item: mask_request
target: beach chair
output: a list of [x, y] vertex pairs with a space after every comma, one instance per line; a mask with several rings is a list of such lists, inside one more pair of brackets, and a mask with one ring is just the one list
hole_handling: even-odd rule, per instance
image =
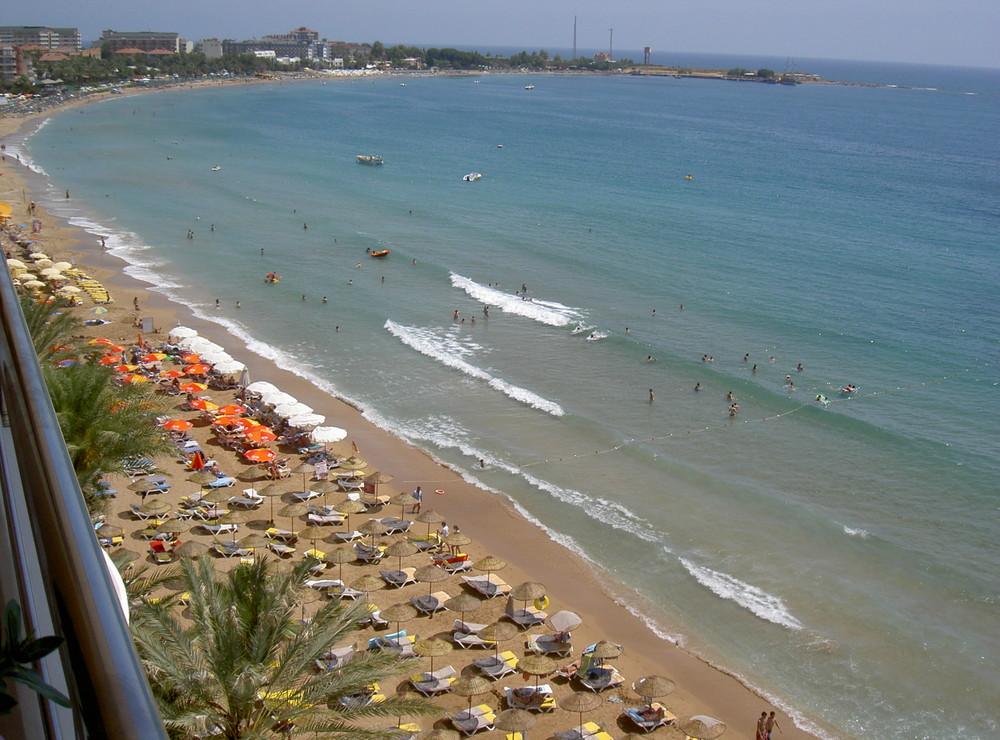
[[145, 520], [156, 519], [159, 515], [153, 513], [143, 512], [140, 504], [136, 504], [132, 503], [130, 507], [132, 514], [138, 519]]
[[333, 535], [339, 540], [343, 542], [351, 542], [363, 539], [366, 535], [355, 530], [350, 532], [338, 532]]
[[341, 697], [338, 702], [343, 706], [349, 709], [359, 709], [375, 703], [380, 703], [385, 701], [385, 696], [381, 691], [379, 684], [376, 682], [367, 685], [363, 690]]
[[380, 629], [388, 626], [389, 622], [381, 616], [381, 611], [372, 604], [368, 604], [371, 610], [367, 619], [359, 623], [362, 625], [367, 624], [376, 629]]
[[99, 538], [99, 542], [102, 547], [110, 548], [122, 545], [124, 541], [124, 535], [116, 535], [109, 537]]
[[602, 726], [595, 722], [591, 721], [569, 730], [555, 733], [553, 736], [559, 740], [588, 740], [598, 734], [603, 732]]
[[478, 576], [462, 576], [463, 581], [471, 588], [482, 595], [488, 598], [493, 598], [510, 593], [511, 587], [501, 579], [496, 577]]
[[517, 656], [511, 651], [504, 651], [498, 656], [493, 656], [488, 658], [474, 659], [473, 663], [489, 678], [493, 680], [497, 680], [516, 671], [518, 660]]
[[453, 716], [448, 716], [451, 723], [464, 737], [469, 737], [482, 730], [493, 730], [493, 724], [496, 719], [496, 715], [491, 711], [473, 715], [460, 719], [458, 719]]
[[303, 553], [306, 559], [311, 558], [319, 561], [323, 561], [326, 556], [326, 552], [320, 551], [314, 547], [314, 548], [308, 550]]
[[427, 535], [417, 535], [409, 534], [407, 539], [420, 549], [422, 551], [434, 549], [440, 546], [440, 536], [436, 533], [431, 533]]
[[552, 688], [547, 684], [542, 684], [536, 687], [527, 687], [519, 689], [504, 687], [507, 703], [509, 708], [538, 712], [552, 712], [556, 706]]
[[412, 686], [419, 692], [425, 696], [433, 696], [449, 690], [451, 685], [457, 677], [457, 672], [453, 666], [448, 665], [433, 672], [417, 674], [410, 676], [409, 680]]
[[522, 609], [517, 608], [513, 598], [509, 598], [505, 608], [504, 615], [523, 628], [533, 626], [542, 623], [548, 617], [547, 613], [530, 605]]
[[272, 540], [268, 545], [269, 549], [280, 557], [288, 557], [293, 556], [296, 552], [296, 548], [279, 541]]
[[380, 571], [380, 575], [389, 586], [400, 588], [406, 585], [416, 582], [415, 574], [416, 568], [410, 567], [393, 571]]
[[254, 509], [262, 504], [263, 499], [240, 497], [233, 497], [228, 500], [229, 505], [237, 506], [248, 509]]
[[309, 501], [315, 498], [323, 496], [323, 494], [316, 491], [307, 490], [305, 491], [292, 492], [291, 496], [301, 502]]
[[466, 553], [459, 553], [442, 559], [435, 560], [434, 564], [440, 566], [450, 573], [458, 573], [467, 571], [472, 569], [472, 563]]
[[648, 733], [660, 727], [673, 724], [676, 720], [676, 715], [667, 710], [665, 706], [658, 702], [636, 708], [622, 708], [622, 714], [626, 717], [642, 731]]
[[352, 645], [346, 647], [330, 649], [315, 661], [317, 668], [322, 671], [333, 670], [341, 667], [350, 661], [356, 654], [356, 647]]
[[556, 639], [557, 635], [546, 634], [548, 635], [530, 635], [526, 641], [526, 648], [538, 654], [547, 655], [555, 655], [561, 657], [567, 657], [571, 655], [573, 648], [571, 642]]
[[214, 540], [211, 546], [211, 550], [224, 557], [245, 557], [252, 554], [252, 550], [240, 547], [238, 544], [231, 541], [226, 541]]
[[429, 616], [432, 616], [444, 608], [444, 602], [450, 598], [450, 595], [443, 591], [439, 591], [431, 594], [417, 597], [411, 597], [410, 602], [418, 611]]
[[323, 591], [341, 586], [344, 584], [339, 580], [333, 579], [311, 579], [304, 581], [303, 585], [309, 588]]
[[369, 639], [367, 644], [368, 650], [382, 650], [388, 648], [390, 642], [408, 638], [407, 630], [403, 629], [395, 633], [380, 636], [376, 636]]
[[229, 476], [223, 476], [207, 484], [206, 487], [215, 489], [223, 487], [231, 487], [235, 485], [236, 479]]
[[464, 649], [473, 648], [487, 648], [494, 649], [497, 642], [485, 640], [476, 634], [459, 631], [455, 631], [452, 635], [452, 641]]
[[379, 520], [387, 529], [385, 534], [394, 534], [408, 531], [413, 523], [412, 521], [393, 517], [387, 517]]
[[386, 546], [369, 546], [363, 543], [355, 542], [354, 549], [358, 560], [371, 564], [379, 561], [384, 557]]
[[345, 515], [340, 513], [329, 507], [319, 507], [312, 505], [307, 505], [308, 513], [307, 517], [310, 522], [320, 525], [339, 525], [344, 523], [346, 519]]
[[233, 523], [219, 523], [211, 521], [202, 522], [201, 527], [211, 534], [234, 533], [239, 530], [239, 524]]
[[364, 592], [341, 585], [342, 586], [336, 586], [328, 590], [327, 593], [330, 598], [348, 599], [355, 600], [365, 595]]
[[470, 623], [459, 619], [455, 619], [453, 625], [455, 631], [471, 634], [476, 634], [487, 626], [487, 624], [475, 623]]
[[286, 543], [293, 542], [298, 538], [298, 531], [294, 531], [281, 529], [275, 526], [272, 526], [265, 530], [265, 535], [270, 538], [280, 540]]
[[603, 666], [596, 669], [590, 669], [585, 671], [578, 669], [574, 676], [580, 683], [584, 687], [596, 693], [612, 688], [615, 688], [622, 685], [625, 680], [623, 675], [619, 673], [617, 669], [607, 666]]

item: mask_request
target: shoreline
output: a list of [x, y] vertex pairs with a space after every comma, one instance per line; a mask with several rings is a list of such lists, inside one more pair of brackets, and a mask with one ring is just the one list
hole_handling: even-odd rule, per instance
[[[587, 562], [551, 539], [543, 530], [520, 515], [507, 498], [473, 486], [454, 471], [435, 461], [428, 453], [401, 440], [365, 419], [359, 409], [322, 391], [306, 379], [281, 368], [241, 344], [239, 339], [214, 322], [196, 317], [188, 307], [173, 302], [147, 284], [124, 273], [125, 261], [101, 250], [98, 237], [66, 224], [58, 225], [44, 212], [41, 236], [47, 251], [72, 253], [80, 264], [107, 286], [116, 300], [116, 315], [133, 315], [127, 307], [132, 296], [140, 297], [142, 316], [152, 315], [162, 332], [157, 339], [165, 339], [167, 330], [180, 323], [189, 326], [222, 345], [250, 368], [253, 380], [268, 380], [327, 415], [329, 423], [344, 427], [374, 468], [397, 475], [391, 489], [411, 490], [414, 485], [447, 489], [447, 494], [427, 502], [450, 522], [455, 522], [485, 550], [508, 561], [512, 566], [501, 575], [511, 585], [527, 579], [545, 582], [554, 601], [581, 614], [585, 621], [579, 632], [581, 644], [606, 637], [617, 641], [627, 635], [625, 654], [618, 661], [627, 678], [661, 672], [678, 682], [678, 690], [664, 701], [679, 716], [704, 713], [720, 718], [728, 725], [727, 737], [752, 737], [755, 719], [768, 703], [734, 677], [655, 634], [645, 621], [625, 608], [605, 582], [605, 577]], [[1, 185], [7, 194], [22, 188], [32, 194], [31, 179], [41, 176], [5, 161]], [[0, 136], [27, 138], [30, 127], [39, 125], [54, 109], [22, 119], [0, 121]], [[778, 719], [789, 738], [814, 736], [797, 728], [783, 711]], [[131, 327], [108, 325], [109, 335], [129, 339], [135, 333]], [[158, 92], [219, 84], [211, 82], [126, 93]], [[14, 203], [16, 218], [26, 214], [27, 202]], [[104, 95], [73, 101], [70, 105], [106, 99]], [[238, 80], [221, 84], [244, 84], [253, 80]]]

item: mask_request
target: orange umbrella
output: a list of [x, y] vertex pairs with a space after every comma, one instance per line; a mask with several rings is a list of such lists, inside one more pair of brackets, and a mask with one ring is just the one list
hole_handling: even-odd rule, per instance
[[135, 384], [148, 382], [149, 378], [143, 375], [133, 373], [125, 375], [121, 378], [126, 382]]
[[189, 403], [191, 408], [207, 411], [211, 411], [217, 408], [217, 405], [209, 401], [202, 399], [195, 399]]
[[94, 338], [87, 343], [90, 345], [96, 345], [109, 346], [113, 344], [112, 340], [104, 338]]
[[275, 441], [277, 438], [277, 434], [265, 427], [255, 427], [248, 430], [245, 435], [248, 440], [255, 443], [266, 443]]
[[205, 364], [193, 364], [185, 367], [184, 371], [190, 375], [205, 375], [211, 370], [210, 366]]
[[260, 426], [259, 422], [243, 417], [229, 417], [233, 419], [231, 425], [239, 428], [245, 430]]
[[163, 353], [151, 353], [142, 357], [141, 360], [144, 363], [149, 363], [160, 362], [168, 356]]
[[161, 372], [158, 377], [169, 379], [172, 379], [182, 377], [186, 374], [181, 370], [175, 369], [172, 369]]
[[275, 456], [275, 452], [269, 449], [263, 448], [256, 448], [247, 451], [244, 453], [244, 457], [254, 462], [270, 462]]
[[120, 373], [125, 373], [132, 372], [138, 369], [138, 365], [125, 364], [115, 366], [114, 370]]
[[[217, 416], [212, 423], [215, 426], [226, 426], [235, 425], [240, 419], [240, 417], [230, 416]], [[223, 413], [223, 409], [219, 409], [218, 412]]]
[[123, 352], [126, 348], [126, 347], [122, 345], [111, 344], [113, 345], [107, 345], [107, 351], [115, 353], [119, 353]]
[[190, 461], [189, 466], [191, 470], [201, 470], [205, 468], [205, 460], [203, 454], [199, 451], [193, 455]]
[[182, 361], [191, 364], [200, 363], [202, 358], [197, 354], [186, 354], [182, 356]]
[[182, 392], [189, 393], [193, 393], [202, 391], [207, 390], [208, 386], [201, 383], [192, 382], [180, 385], [179, 388]]
[[193, 425], [191, 421], [180, 419], [171, 419], [163, 424], [163, 428], [164, 428], [170, 431], [185, 431], [193, 427]]
[[237, 416], [246, 412], [246, 407], [239, 405], [231, 404], [229, 405], [223, 406], [219, 409], [219, 413], [226, 416]]
[[120, 364], [122, 361], [122, 357], [118, 355], [110, 355], [102, 358], [97, 362], [102, 365]]

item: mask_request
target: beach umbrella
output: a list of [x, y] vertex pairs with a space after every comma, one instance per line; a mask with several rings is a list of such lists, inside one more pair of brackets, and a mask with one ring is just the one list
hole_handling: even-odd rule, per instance
[[181, 360], [188, 364], [201, 364], [201, 360], [200, 355], [191, 353], [186, 354], [182, 355]]
[[526, 674], [535, 676], [535, 685], [537, 690], [540, 677], [551, 673], [555, 671], [557, 667], [555, 660], [546, 655], [530, 654], [519, 660], [517, 667], [519, 671]]
[[236, 478], [242, 482], [249, 482], [251, 485], [251, 490], [255, 492], [253, 484], [263, 478], [263, 472], [255, 466], [248, 466], [235, 476]]
[[327, 563], [338, 566], [338, 580], [343, 581], [342, 567], [344, 563], [351, 562], [357, 559], [357, 555], [352, 548], [340, 547], [327, 552], [324, 559]]
[[315, 544], [317, 540], [321, 541], [330, 533], [329, 530], [319, 526], [307, 526], [299, 532], [299, 538], [310, 541], [311, 549], [315, 549]]
[[389, 502], [392, 505], [397, 505], [401, 506], [400, 518], [404, 517], [406, 508], [415, 506], [417, 504], [417, 500], [412, 494], [403, 492], [392, 497]]
[[404, 557], [409, 557], [419, 552], [419, 548], [409, 540], [403, 539], [389, 545], [384, 554], [389, 557], [398, 557], [397, 569], [401, 570], [401, 562]]
[[266, 448], [254, 448], [242, 453], [245, 458], [255, 462], [268, 462], [274, 459], [276, 455], [274, 451]]
[[8, 258], [6, 261], [8, 266], [18, 269], [26, 269], [26, 265], [19, 260], [12, 258]]
[[[190, 382], [179, 385], [179, 390], [185, 393], [195, 393], [207, 390], [208, 386], [206, 384], [198, 382]], [[210, 406], [212, 410], [217, 410], [218, 406], [203, 399], [195, 399], [189, 405], [193, 408], [203, 410], [210, 410], [206, 407]]]
[[156, 363], [166, 359], [167, 355], [164, 353], [158, 352], [154, 352], [145, 355], [141, 358], [141, 362], [146, 363]]
[[347, 531], [351, 531], [350, 520], [350, 515], [363, 511], [365, 507], [361, 502], [352, 499], [348, 499], [335, 507], [338, 512], [345, 514], [346, 518]]
[[313, 428], [321, 424], [326, 420], [324, 415], [314, 413], [300, 414], [286, 418], [287, 424], [291, 427], [304, 430]]
[[622, 650], [621, 646], [606, 640], [602, 640], [595, 644], [592, 649], [584, 652], [598, 659], [605, 659], [616, 658], [621, 654]]
[[116, 565], [121, 564], [134, 562], [142, 557], [140, 554], [132, 550], [121, 548], [110, 554], [111, 559]]
[[115, 537], [122, 535], [124, 531], [121, 527], [107, 523], [100, 526], [96, 531], [99, 536], [103, 538]]
[[159, 377], [165, 379], [172, 380], [177, 378], [184, 377], [185, 373], [181, 370], [177, 369], [169, 369], [159, 373]]
[[218, 488], [208, 492], [201, 497], [200, 501], [216, 504], [227, 502], [232, 496], [231, 492], [227, 489], [223, 488]]
[[122, 357], [117, 355], [108, 355], [98, 360], [98, 364], [103, 365], [120, 364], [122, 361]]
[[279, 389], [271, 383], [266, 381], [255, 381], [247, 385], [245, 389], [259, 395], [265, 392], [275, 392]]
[[271, 513], [270, 522], [273, 524], [275, 518], [274, 507], [274, 499], [279, 497], [284, 493], [284, 489], [276, 483], [271, 483], [256, 493], [260, 496], [272, 499], [271, 500]]
[[197, 336], [197, 331], [188, 327], [182, 326], [176, 326], [168, 332], [168, 339], [175, 342], [192, 337]]
[[547, 616], [545, 624], [556, 632], [568, 632], [579, 626], [584, 621], [576, 613], [566, 610], [562, 610], [552, 615]]
[[696, 715], [676, 723], [677, 727], [690, 738], [694, 738], [698, 740], [713, 740], [721, 735], [725, 732], [726, 728], [725, 724], [719, 720], [705, 715]]
[[191, 421], [180, 419], [170, 419], [161, 426], [169, 431], [185, 431], [192, 428], [193, 426]]
[[290, 518], [290, 529], [294, 528], [294, 518], [306, 514], [308, 510], [306, 505], [302, 503], [289, 503], [278, 510], [278, 516], [286, 516]]
[[138, 365], [126, 364], [118, 365], [113, 369], [119, 373], [126, 373], [133, 372], [138, 369]]
[[245, 364], [242, 363], [231, 358], [214, 361], [214, 368], [216, 372], [225, 375], [234, 375], [242, 372], [247, 369]]
[[473, 568], [487, 573], [487, 580], [490, 581], [492, 573], [503, 569], [507, 567], [507, 562], [501, 559], [491, 555], [487, 555], [473, 563]]
[[413, 649], [416, 654], [421, 656], [430, 658], [430, 671], [433, 672], [434, 668], [434, 659], [452, 652], [453, 646], [448, 642], [440, 638], [433, 637], [419, 640], [415, 643]]
[[374, 547], [378, 536], [383, 534], [388, 530], [387, 526], [377, 519], [370, 519], [357, 527], [357, 531], [361, 532], [366, 535], [371, 535], [372, 541], [372, 547]]
[[286, 418], [303, 414], [309, 414], [314, 412], [313, 408], [299, 401], [288, 402], [274, 406], [274, 413], [279, 416]]
[[139, 508], [139, 510], [146, 514], [156, 515], [163, 514], [170, 511], [173, 507], [169, 504], [163, 501], [157, 500], [142, 504]]
[[525, 710], [519, 709], [507, 709], [497, 714], [494, 722], [494, 726], [508, 733], [521, 733], [522, 740], [527, 740], [527, 731], [535, 725], [536, 720], [533, 714]]
[[209, 546], [202, 542], [194, 540], [189, 540], [174, 548], [174, 552], [181, 557], [186, 557], [194, 559], [201, 557], [207, 554], [210, 550]]
[[459, 740], [460, 736], [458, 732], [442, 728], [422, 731], [415, 736], [414, 740]]
[[339, 427], [327, 426], [318, 426], [310, 431], [309, 435], [312, 442], [325, 445], [335, 443], [344, 440], [347, 435], [347, 431]]
[[601, 696], [591, 692], [575, 692], [559, 700], [559, 707], [565, 711], [576, 712], [580, 715], [579, 720], [579, 725], [583, 726], [583, 714], [594, 710], [601, 706], [604, 701]]
[[400, 624], [411, 620], [417, 617], [418, 611], [411, 605], [407, 603], [399, 603], [380, 611], [381, 618], [389, 622], [395, 623], [397, 634], [400, 630]]
[[41, 281], [37, 280], [29, 280], [22, 283], [23, 287], [31, 288], [35, 289], [45, 287], [45, 283]]
[[652, 675], [639, 678], [633, 682], [632, 687], [635, 692], [645, 699], [646, 704], [650, 704], [653, 698], [665, 696], [674, 691], [676, 687], [676, 683], [670, 679], [659, 675]]
[[518, 627], [511, 622], [497, 622], [491, 623], [477, 633], [484, 640], [494, 642], [495, 656], [498, 657], [500, 652], [499, 647], [500, 643], [511, 639], [519, 633]]
[[340, 462], [339, 468], [347, 470], [360, 470], [368, 467], [368, 462], [356, 456], [352, 456]]
[[63, 260], [55, 262], [52, 266], [53, 268], [63, 272], [72, 268], [73, 266], [71, 263]]
[[473, 595], [466, 592], [463, 592], [458, 595], [450, 598], [444, 602], [444, 607], [450, 611], [460, 612], [460, 621], [465, 624], [467, 612], [475, 612], [482, 606], [482, 602]]
[[149, 382], [149, 378], [143, 375], [133, 373], [121, 376], [123, 381], [132, 384], [136, 384], [145, 383]]
[[246, 407], [236, 404], [229, 404], [219, 408], [218, 413], [224, 416], [237, 416], [246, 412]]
[[48, 255], [40, 251], [36, 251], [29, 254], [29, 258], [33, 260], [45, 260], [49, 259]]
[[525, 582], [512, 589], [510, 595], [514, 600], [527, 602], [539, 599], [546, 595], [546, 588], [543, 584], [535, 582]]
[[188, 480], [201, 486], [214, 482], [217, 478], [214, 473], [206, 470], [201, 470], [188, 477]]
[[159, 484], [146, 479], [141, 479], [129, 484], [128, 489], [142, 495], [143, 497], [151, 491], [157, 488]]
[[90, 309], [89, 311], [91, 314], [100, 315], [108, 313], [108, 309], [102, 306], [97, 306]]
[[443, 543], [447, 545], [456, 551], [471, 543], [472, 539], [463, 533], [459, 532], [454, 532], [443, 538]]
[[338, 485], [329, 480], [323, 480], [310, 487], [311, 490], [322, 494], [324, 498], [324, 505], [328, 494], [339, 490]]
[[213, 426], [234, 426], [243, 419], [237, 416], [223, 415], [221, 413], [221, 408], [216, 411], [219, 415], [211, 421]]
[[212, 368], [206, 364], [192, 364], [184, 367], [184, 371], [189, 375], [206, 375]]
[[257, 533], [252, 533], [239, 540], [240, 547], [252, 550], [262, 547], [266, 547], [269, 543], [269, 539], [264, 536]]
[[[244, 524], [248, 519], [248, 513], [244, 511], [230, 511], [219, 517], [217, 521], [220, 524], [236, 524], [238, 529], [239, 525]], [[235, 529], [232, 533], [232, 541], [236, 543], [236, 532]]]
[[418, 581], [429, 583], [428, 594], [429, 596], [435, 583], [442, 582], [450, 578], [450, 574], [439, 566], [431, 564], [417, 569], [414, 574]]
[[452, 694], [469, 698], [469, 703], [468, 710], [471, 711], [472, 705], [472, 698], [477, 695], [490, 693], [492, 689], [492, 684], [484, 676], [477, 674], [459, 676], [452, 684], [450, 689]]
[[433, 510], [428, 509], [428, 510], [422, 512], [415, 517], [415, 521], [427, 524], [427, 534], [429, 538], [431, 528], [433, 524], [443, 523], [445, 521], [442, 515]]
[[368, 594], [372, 591], [378, 590], [384, 587], [385, 583], [382, 579], [372, 574], [365, 574], [351, 583], [349, 587], [355, 590], [363, 592], [367, 602], [368, 598]]
[[176, 519], [163, 522], [154, 529], [159, 534], [177, 534], [185, 532], [191, 529], [194, 525], [192, 522]]
[[291, 469], [291, 473], [297, 474], [301, 474], [303, 477], [302, 491], [306, 491], [307, 476], [308, 476], [315, 472], [315, 466], [308, 462], [304, 462]]
[[88, 345], [93, 346], [110, 346], [114, 343], [109, 339], [101, 337], [97, 337], [92, 339], [87, 342]]
[[297, 402], [297, 399], [289, 394], [276, 388], [273, 390], [262, 390], [258, 392], [263, 402], [273, 406], [289, 403]]
[[264, 444], [273, 442], [277, 439], [278, 435], [267, 427], [258, 426], [249, 428], [245, 433], [245, 438], [255, 444]]

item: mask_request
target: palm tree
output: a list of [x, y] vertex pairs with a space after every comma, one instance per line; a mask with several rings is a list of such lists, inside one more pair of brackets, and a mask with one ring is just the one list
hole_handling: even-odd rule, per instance
[[381, 740], [393, 737], [393, 731], [358, 727], [358, 719], [436, 713], [434, 705], [420, 697], [392, 696], [364, 707], [344, 706], [338, 699], [363, 690], [370, 684], [405, 672], [413, 663], [388, 652], [363, 652], [336, 669], [317, 673], [314, 664], [329, 648], [345, 641], [367, 611], [364, 603], [328, 602], [305, 625], [297, 622], [297, 596], [308, 571], [304, 562], [290, 572], [275, 572], [264, 558], [241, 564], [227, 574], [218, 574], [209, 558], [197, 562], [185, 559], [180, 566], [190, 600], [190, 626], [185, 629], [169, 607], [142, 602], [133, 613], [131, 623], [136, 646], [167, 729], [173, 736], [222, 738], [229, 740], [287, 737], [292, 728], [297, 735], [319, 738], [355, 738]]
[[124, 472], [128, 459], [149, 458], [170, 452], [172, 448], [155, 422], [161, 410], [148, 389], [141, 385], [116, 386], [112, 382], [112, 372], [106, 368], [94, 365], [80, 365], [64, 368], [43, 365], [43, 373], [58, 421], [88, 507], [93, 512], [100, 509], [105, 500], [95, 494], [102, 474]]
[[55, 347], [68, 346], [83, 324], [78, 319], [67, 311], [56, 312], [52, 305], [23, 296], [20, 300], [21, 310], [33, 342], [34, 348], [40, 362], [44, 364], [54, 357], [70, 357], [74, 355], [74, 351], [54, 351]]

